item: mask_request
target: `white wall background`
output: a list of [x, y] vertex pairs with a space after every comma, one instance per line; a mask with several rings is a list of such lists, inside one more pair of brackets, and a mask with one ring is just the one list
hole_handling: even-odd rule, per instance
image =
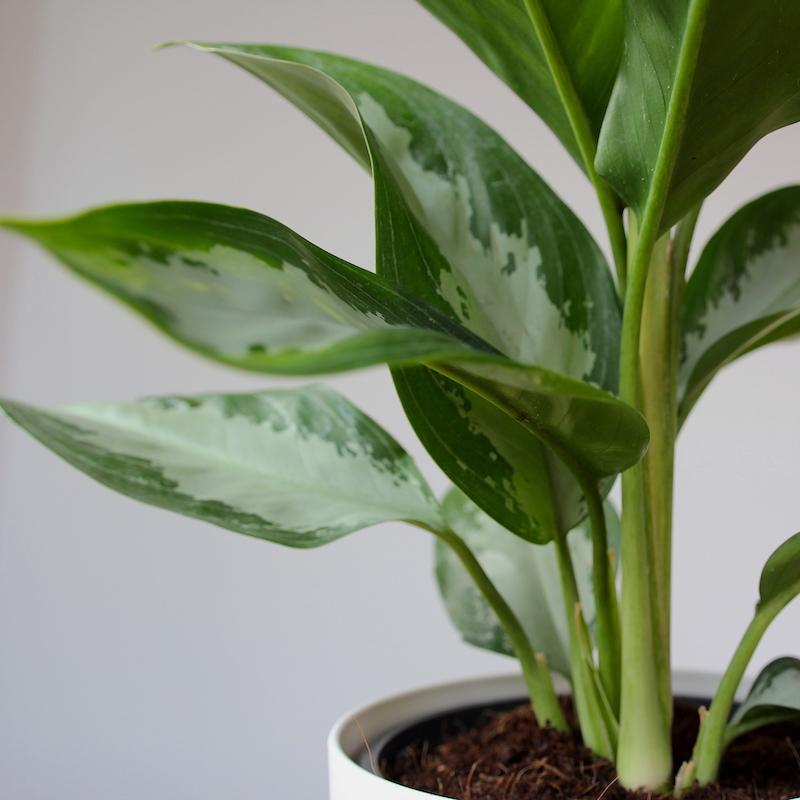
[[[0, 796], [19, 800], [275, 798], [305, 800], [325, 798], [323, 740], [329, 724], [350, 705], [416, 684], [509, 669], [511, 662], [462, 646], [442, 614], [431, 577], [430, 543], [422, 533], [389, 524], [317, 551], [297, 552], [239, 537], [119, 498], [74, 472], [15, 430], [1, 426], [0, 451]], [[212, 57], [182, 50], [149, 53], [151, 44], [178, 37], [291, 43], [339, 51], [404, 71], [455, 97], [495, 124], [602, 237], [599, 215], [583, 178], [551, 135], [461, 44], [409, 0], [169, 0], [0, 0], [0, 210], [51, 215], [113, 200], [182, 197], [243, 205], [276, 216], [319, 244], [364, 266], [372, 265], [370, 180], [313, 125], [259, 83]], [[717, 380], [688, 424], [680, 444], [676, 539], [675, 662], [682, 667], [719, 669], [730, 653], [753, 605], [760, 565], [777, 544], [800, 527], [798, 484], [800, 344], [778, 346], [744, 360]], [[39, 403], [124, 398], [156, 393], [246, 389], [279, 384], [208, 365], [181, 351], [106, 299], [70, 279], [33, 248], [0, 238], [0, 392]], [[700, 225], [701, 239], [742, 202], [772, 187], [800, 180], [799, 131], [782, 131], [760, 145], [709, 202]], [[413, 439], [383, 369], [331, 381], [369, 411], [417, 455], [438, 489], [446, 483]], [[794, 607], [773, 627], [758, 660], [800, 650], [800, 607]]]

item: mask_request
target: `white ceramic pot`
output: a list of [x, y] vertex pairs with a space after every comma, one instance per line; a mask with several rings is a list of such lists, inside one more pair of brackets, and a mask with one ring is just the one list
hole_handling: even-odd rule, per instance
[[[484, 704], [488, 705], [525, 696], [525, 688], [521, 676], [502, 676], [468, 680], [426, 688], [394, 696], [377, 702], [345, 715], [333, 728], [328, 739], [330, 800], [431, 800], [432, 795], [395, 784], [383, 778], [372, 769], [360, 765], [361, 760], [369, 761], [365, 743], [377, 743], [388, 733], [412, 724], [424, 718], [465, 707]], [[714, 692], [719, 678], [708, 674], [682, 672], [675, 675], [674, 686], [676, 694], [686, 697], [708, 698]]]

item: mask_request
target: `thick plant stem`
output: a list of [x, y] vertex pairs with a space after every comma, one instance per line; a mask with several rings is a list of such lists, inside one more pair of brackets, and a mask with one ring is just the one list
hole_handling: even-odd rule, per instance
[[705, 717], [700, 731], [693, 759], [694, 767], [694, 776], [700, 785], [706, 785], [716, 779], [726, 743], [726, 731], [736, 694], [753, 655], [765, 632], [774, 619], [797, 593], [792, 591], [776, 598], [771, 602], [759, 607], [753, 619], [744, 634], [720, 683], [708, 713]]
[[[660, 566], [648, 529], [649, 518], [644, 467], [640, 464], [623, 474], [622, 487], [623, 501], [622, 550], [623, 585], [622, 596], [622, 696], [620, 718], [620, 739], [617, 766], [620, 781], [626, 788], [659, 790], [669, 783], [672, 764], [669, 710], [671, 691], [669, 676], [663, 666], [668, 653], [668, 630], [655, 624], [659, 601], [651, 586], [659, 583], [667, 590], [668, 580], [654, 578]], [[685, 122], [687, 105], [707, 15], [709, 0], [692, 0], [687, 11], [686, 23], [660, 144], [635, 246], [630, 264], [622, 328], [620, 364], [620, 393], [622, 400], [642, 409], [640, 363], [640, 343], [649, 265], [661, 233], [662, 221]]]
[[575, 87], [570, 70], [566, 63], [541, 0], [525, 0], [525, 6], [560, 96], [577, 144], [586, 173], [595, 190], [606, 226], [612, 251], [620, 292], [624, 295], [627, 276], [627, 243], [621, 207], [610, 187], [597, 173], [594, 165], [597, 147], [597, 141], [584, 107]]
[[496, 588], [466, 543], [452, 530], [434, 530], [430, 530], [450, 547], [457, 556], [497, 617], [509, 638], [521, 666], [533, 709], [538, 721], [542, 725], [549, 725], [558, 730], [567, 731], [568, 727], [559, 702], [545, 657], [541, 654], [536, 653], [516, 615]]
[[[654, 626], [655, 600], [651, 590], [653, 571], [653, 555], [647, 531], [646, 497], [644, 469], [640, 463], [622, 475], [622, 565], [623, 577], [621, 605], [622, 627], [622, 671], [619, 744], [617, 770], [623, 785], [629, 788], [659, 789], [668, 782], [672, 765], [670, 722], [664, 711], [665, 688], [663, 671], [659, 662], [661, 654]], [[657, 226], [651, 221], [638, 242], [636, 259], [630, 272], [623, 325], [621, 361], [621, 398], [641, 409], [639, 365], [640, 336], [649, 263], [656, 242]], [[671, 690], [667, 683], [666, 694]]]
[[661, 239], [653, 251], [645, 297], [640, 349], [642, 410], [651, 432], [650, 446], [643, 462], [648, 535], [655, 568], [653, 576], [655, 597], [653, 609], [655, 636], [660, 648], [660, 684], [665, 717], [672, 719], [672, 701], [670, 687], [671, 663], [670, 643], [673, 503], [675, 442], [678, 434], [678, 374], [681, 338], [681, 312], [689, 250], [699, 212], [699, 206], [680, 222], [673, 240]]
[[685, 266], [696, 214], [692, 214], [681, 227], [681, 235], [674, 241], [665, 236], [657, 242], [651, 257], [643, 307], [643, 315], [640, 345], [641, 409], [650, 429], [650, 446], [642, 464], [647, 535], [653, 566], [653, 619], [654, 637], [659, 649], [659, 682], [663, 715], [671, 722], [672, 717], [670, 640], [672, 531], [675, 442], [678, 429], [678, 412], [677, 381], [680, 345], [680, 312], [683, 294]]
[[618, 730], [613, 713], [601, 694], [602, 687], [592, 660], [590, 637], [584, 619], [571, 555], [564, 535], [558, 535], [555, 541], [569, 634], [571, 675], [575, 707], [584, 742], [594, 753], [613, 761], [616, 751]]

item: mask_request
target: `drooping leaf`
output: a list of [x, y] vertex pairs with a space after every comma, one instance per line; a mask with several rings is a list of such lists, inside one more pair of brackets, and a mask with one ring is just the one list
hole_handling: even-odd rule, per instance
[[644, 419], [628, 405], [596, 387], [541, 368], [530, 367], [507, 360], [477, 357], [475, 361], [451, 360], [436, 366], [437, 370], [453, 378], [503, 409], [546, 444], [550, 450], [565, 460], [569, 459], [586, 475], [598, 480], [623, 471], [642, 456], [648, 441], [648, 430]]
[[[445, 521], [469, 546], [496, 587], [518, 617], [535, 649], [546, 654], [550, 667], [567, 676], [570, 668], [568, 634], [558, 567], [554, 544], [534, 545], [512, 534], [490, 518], [457, 489], [451, 489], [442, 504]], [[450, 617], [465, 641], [482, 648], [513, 656], [514, 651], [497, 619], [461, 564], [448, 547], [436, 541], [436, 574], [441, 595]], [[592, 587], [592, 541], [588, 522], [583, 522], [567, 536], [574, 563], [585, 617], [592, 624], [595, 611]], [[618, 550], [619, 538], [619, 520], [612, 506], [606, 503], [606, 515], [610, 546]]]
[[440, 525], [439, 507], [411, 458], [394, 439], [347, 400], [330, 389], [312, 385], [301, 389], [269, 391], [252, 394], [154, 398], [130, 403], [73, 405], [44, 410], [12, 401], [0, 401], [0, 407], [16, 423], [58, 455], [99, 482], [132, 498], [251, 536], [295, 547], [314, 547], [383, 521], [406, 520], [434, 527]]
[[765, 195], [742, 208], [719, 229], [706, 246], [686, 288], [683, 319], [683, 348], [680, 371], [681, 414], [684, 418], [718, 370], [740, 356], [764, 345], [800, 333], [800, 187], [792, 186]]
[[482, 393], [518, 429], [567, 448], [590, 474], [600, 477], [618, 472], [637, 459], [646, 440], [646, 427], [637, 412], [599, 389], [538, 367], [514, 364], [451, 318], [367, 272], [331, 256], [270, 219], [243, 210], [205, 204], [172, 202], [110, 207], [56, 223], [12, 223], [19, 230], [43, 244], [74, 271], [148, 316], [174, 338], [220, 361], [255, 371], [311, 373], [378, 362], [423, 361]]
[[[514, 91], [533, 109], [554, 132], [582, 167], [582, 161], [572, 129], [546, 58], [527, 13], [524, 0], [497, 0], [491, 3], [477, 3], [472, 0], [418, 0], [449, 27]], [[560, 52], [595, 136], [599, 133], [622, 53], [623, 31], [623, 0], [543, 0], [543, 5]]]
[[745, 701], [741, 704], [732, 717], [726, 733], [726, 744], [745, 733], [770, 724], [800, 720], [800, 659], [785, 657], [773, 661], [764, 668], [755, 681]]
[[113, 206], [50, 222], [6, 221], [2, 223], [44, 246], [73, 272], [127, 304], [179, 342], [217, 360], [253, 371], [304, 374], [351, 369], [377, 363], [413, 362], [420, 358], [460, 354], [466, 356], [473, 350], [493, 352], [491, 348], [440, 312], [396, 289], [371, 274], [320, 249], [276, 221], [247, 210], [194, 202], [158, 202]]
[[[257, 45], [194, 44], [230, 60], [260, 78], [302, 109], [374, 173], [379, 274], [445, 312], [517, 363], [535, 365], [615, 391], [620, 318], [614, 286], [604, 258], [580, 222], [496, 133], [460, 106], [395, 73], [338, 56], [287, 48]], [[426, 369], [395, 370], [396, 381], [406, 412], [425, 446], [453, 481], [510, 530], [534, 541], [548, 541], [555, 529], [568, 530], [583, 517], [582, 494], [559, 460], [478, 394]], [[492, 463], [493, 481], [486, 482], [486, 465]]]
[[760, 591], [759, 606], [762, 607], [776, 600], [780, 601], [800, 594], [800, 533], [797, 533], [781, 545], [768, 559], [762, 571], [760, 582]]
[[757, 141], [770, 132], [800, 120], [800, 48], [800, 5], [790, 0], [764, 0], [758, 4], [741, 0], [625, 0], [625, 51], [600, 138], [597, 167], [633, 209], [641, 216], [652, 186], [668, 120], [668, 108], [673, 100], [673, 120], [664, 154], [668, 167], [662, 176], [665, 202], [660, 229], [666, 230], [718, 186]]

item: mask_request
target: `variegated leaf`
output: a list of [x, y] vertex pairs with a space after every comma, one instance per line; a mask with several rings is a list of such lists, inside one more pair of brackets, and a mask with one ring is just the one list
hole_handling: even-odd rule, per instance
[[726, 735], [726, 742], [730, 742], [747, 732], [775, 723], [800, 720], [800, 659], [785, 657], [773, 661], [764, 668], [754, 682], [747, 697], [732, 716]]
[[[310, 116], [374, 173], [379, 273], [456, 319], [511, 359], [616, 390], [620, 316], [614, 287], [605, 261], [586, 230], [550, 189], [494, 131], [461, 107], [401, 75], [338, 56], [288, 48], [254, 45], [194, 44], [238, 64], [276, 89]], [[508, 528], [532, 540], [547, 541], [555, 529], [568, 530], [584, 515], [581, 492], [560, 461], [473, 391], [424, 369], [396, 370], [397, 386], [410, 419], [426, 447], [455, 483]], [[492, 464], [493, 477], [487, 481], [486, 464]]]
[[379, 363], [413, 362], [425, 358], [459, 355], [467, 358], [472, 351], [494, 352], [492, 348], [438, 311], [383, 282], [375, 276], [320, 249], [273, 219], [242, 209], [194, 202], [158, 202], [112, 206], [53, 222], [0, 221], [4, 225], [40, 243], [78, 275], [127, 304], [179, 342], [217, 360], [253, 371], [304, 374], [339, 371]]
[[624, 54], [600, 138], [596, 168], [641, 217], [656, 180], [660, 228], [665, 231], [714, 190], [759, 139], [775, 130], [800, 120], [800, 47], [800, 4], [783, 0], [641, 0], [624, 0], [626, 24]]
[[[551, 667], [568, 676], [570, 667], [568, 634], [555, 544], [533, 545], [510, 533], [487, 516], [457, 489], [452, 489], [441, 504], [445, 521], [467, 543], [498, 590], [517, 615], [535, 649], [545, 654]], [[450, 617], [465, 641], [482, 648], [513, 656], [514, 651], [495, 615], [470, 579], [466, 571], [448, 547], [436, 541], [436, 574], [441, 595]], [[592, 544], [590, 526], [584, 521], [568, 537], [586, 620], [591, 624], [595, 614], [592, 587]], [[618, 552], [620, 528], [618, 516], [610, 504], [606, 502], [606, 516], [610, 545]]]
[[[473, 0], [418, 0], [448, 26], [548, 124], [579, 164], [583, 167], [579, 148], [544, 52], [531, 24], [524, 0], [495, 0], [491, 3], [480, 3]], [[623, 31], [622, 0], [535, 0], [541, 2], [560, 53], [595, 138], [599, 133], [622, 53]]]
[[680, 373], [681, 414], [684, 419], [717, 371], [737, 358], [766, 344], [800, 333], [800, 186], [791, 186], [768, 194], [750, 203], [731, 217], [708, 242], [687, 284], [683, 317], [683, 343]]
[[391, 520], [405, 520], [436, 528], [441, 524], [438, 505], [410, 457], [395, 440], [342, 396], [326, 388], [315, 386], [295, 390], [267, 391], [253, 394], [155, 398], [132, 403], [76, 405], [43, 410], [9, 400], [0, 403], [7, 415], [44, 445], [94, 479], [132, 498], [241, 533], [295, 547], [316, 547], [364, 527]]

